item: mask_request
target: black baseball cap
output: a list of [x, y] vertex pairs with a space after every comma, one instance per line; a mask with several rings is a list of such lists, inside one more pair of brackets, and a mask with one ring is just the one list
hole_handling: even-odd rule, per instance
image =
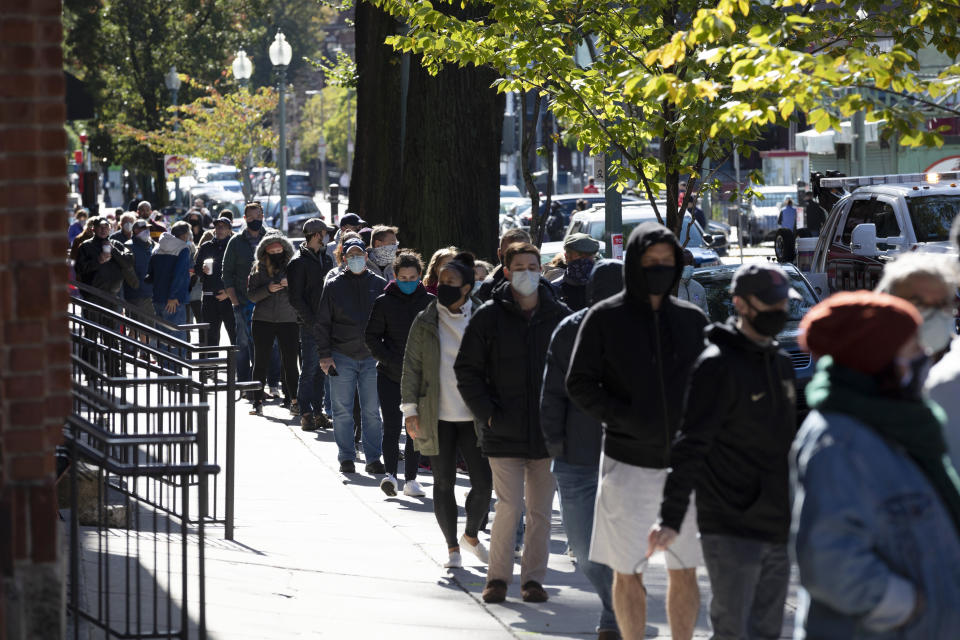
[[219, 216], [214, 222], [214, 224], [224, 224], [229, 227], [232, 227], [232, 223], [233, 223], [232, 219], [226, 216]]
[[748, 295], [753, 295], [766, 304], [774, 304], [786, 299], [801, 299], [800, 295], [791, 286], [789, 278], [780, 266], [770, 263], [750, 263], [741, 266], [734, 275], [731, 287], [731, 294], [745, 298]]
[[367, 225], [367, 222], [361, 219], [357, 214], [353, 213], [348, 213], [341, 217], [339, 223], [339, 227], [350, 226], [363, 227]]

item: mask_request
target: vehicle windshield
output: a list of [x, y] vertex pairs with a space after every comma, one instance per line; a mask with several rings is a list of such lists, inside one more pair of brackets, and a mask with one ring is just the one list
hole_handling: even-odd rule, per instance
[[[698, 225], [693, 225], [691, 228], [689, 224], [692, 219], [689, 215], [684, 218], [679, 241], [686, 247], [690, 247], [697, 248], [704, 247], [703, 237]], [[625, 219], [622, 226], [623, 230], [623, 235], [626, 240], [629, 237], [634, 228], [643, 223], [648, 222], [655, 222], [657, 218], [643, 218]], [[603, 241], [605, 229], [605, 220], [597, 220], [599, 221], [590, 222], [586, 229], [586, 233], [597, 240]], [[689, 229], [689, 242], [686, 237]]]
[[500, 190], [500, 198], [517, 198], [522, 197], [523, 194], [520, 192], [519, 188], [515, 186], [505, 185], [501, 185]]
[[310, 183], [309, 176], [295, 175], [287, 175], [287, 185], [288, 193], [308, 194], [312, 194], [313, 190]]
[[206, 182], [233, 181], [238, 179], [238, 172], [234, 169], [229, 171], [223, 171], [211, 172], [206, 175]]
[[907, 199], [908, 208], [916, 236], [918, 242], [933, 242], [948, 241], [953, 221], [960, 211], [960, 195], [945, 195], [936, 195], [913, 197]]
[[[708, 270], [694, 271], [694, 279], [705, 288], [710, 320], [714, 322], [724, 322], [735, 313], [731, 294], [729, 290], [735, 270], [730, 269], [716, 270]], [[806, 313], [817, 304], [816, 298], [802, 278], [794, 271], [787, 268], [786, 273], [790, 279], [792, 287], [801, 295], [801, 300], [791, 300], [788, 311], [789, 315], [787, 330], [795, 329]]]
[[303, 199], [298, 201], [290, 201], [290, 206], [289, 215], [309, 214], [318, 212], [319, 210], [315, 202], [311, 199]]

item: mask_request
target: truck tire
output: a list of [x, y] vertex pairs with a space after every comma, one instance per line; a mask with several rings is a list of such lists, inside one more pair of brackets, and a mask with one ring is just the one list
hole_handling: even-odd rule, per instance
[[790, 263], [794, 261], [796, 257], [796, 245], [794, 231], [787, 229], [779, 229], [776, 235], [774, 243], [775, 252], [778, 262], [783, 263]]

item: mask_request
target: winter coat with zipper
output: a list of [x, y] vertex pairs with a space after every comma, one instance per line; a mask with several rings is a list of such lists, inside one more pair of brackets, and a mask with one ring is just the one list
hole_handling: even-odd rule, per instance
[[168, 300], [175, 299], [181, 304], [187, 304], [189, 300], [191, 255], [189, 245], [168, 232], [164, 232], [159, 241], [149, 263], [148, 275], [153, 287], [153, 300], [155, 304], [165, 305]]
[[674, 288], [681, 278], [683, 261], [682, 250], [673, 233], [658, 223], [643, 223], [633, 231], [628, 242], [624, 270], [624, 291], [591, 307], [579, 330], [566, 380], [568, 395], [583, 411], [604, 424], [604, 453], [619, 462], [647, 468], [662, 469], [669, 465], [670, 445], [679, 426], [683, 400], [691, 367], [704, 348], [703, 331], [707, 324], [707, 317], [695, 306], [669, 295], [663, 296], [659, 310], [652, 309], [641, 263], [642, 256], [649, 247], [659, 243], [672, 244], [675, 254]]
[[382, 278], [366, 269], [361, 274], [355, 274], [348, 270], [343, 270], [327, 280], [320, 301], [317, 324], [317, 341], [320, 358], [329, 358], [335, 352], [359, 361], [372, 357], [365, 343], [365, 331], [375, 300], [382, 294], [387, 282]]
[[[431, 300], [425, 309], [417, 315], [411, 327], [404, 352], [401, 385], [401, 404], [416, 404], [420, 435], [414, 439], [414, 448], [426, 457], [439, 455], [438, 435], [440, 392], [441, 381], [439, 377], [441, 359], [439, 329], [439, 312], [436, 299], [431, 296]], [[471, 313], [475, 314], [481, 304], [478, 298], [472, 298]], [[443, 380], [443, 384], [457, 384], [456, 380]], [[475, 427], [479, 433], [480, 425], [475, 423]]]
[[333, 260], [326, 254], [324, 246], [317, 252], [312, 251], [304, 240], [300, 245], [298, 251], [287, 266], [287, 275], [290, 301], [297, 313], [301, 326], [315, 334], [317, 326], [317, 315], [324, 287], [325, 277], [333, 267]]
[[[602, 444], [602, 423], [586, 414], [571, 402], [566, 390], [565, 380], [577, 334], [588, 309], [581, 309], [562, 320], [552, 336], [547, 356], [540, 402], [540, 422], [549, 456], [571, 464], [598, 468]], [[623, 289], [622, 262], [614, 260], [604, 260], [596, 265], [586, 286], [586, 298], [593, 305]]]
[[288, 263], [294, 253], [293, 245], [286, 237], [278, 234], [272, 234], [262, 239], [256, 250], [256, 259], [251, 270], [247, 285], [247, 295], [254, 304], [253, 320], [276, 323], [296, 323], [298, 320], [296, 311], [290, 301], [289, 285], [275, 292], [269, 290], [270, 283], [279, 283], [286, 275], [286, 264], [271, 275], [267, 266], [268, 257], [266, 251], [267, 246], [279, 240], [283, 248], [284, 261]]
[[392, 381], [400, 384], [403, 370], [404, 352], [412, 324], [419, 313], [425, 309], [434, 298], [420, 283], [412, 294], [408, 295], [403, 293], [395, 281], [389, 283], [383, 293], [375, 300], [365, 331], [365, 342], [370, 352], [377, 361], [377, 370]]
[[[706, 332], [708, 346], [695, 364], [691, 373], [682, 425], [671, 451], [670, 466], [661, 509], [661, 518], [666, 526], [678, 530], [687, 509], [691, 490], [696, 490], [698, 525], [701, 533], [734, 536], [778, 544], [787, 543], [790, 522], [789, 485], [789, 451], [797, 430], [795, 376], [791, 360], [775, 341], [764, 347], [747, 338], [731, 321], [724, 324], [713, 324]], [[710, 393], [695, 392], [709, 389]]]
[[259, 233], [256, 245], [252, 244], [252, 237], [247, 229], [233, 235], [227, 244], [222, 263], [221, 276], [225, 288], [233, 288], [240, 304], [244, 306], [249, 300], [247, 294], [248, 279], [254, 261], [256, 257], [256, 248], [265, 236], [271, 234], [280, 234], [276, 230], [264, 225]]
[[492, 298], [494, 290], [501, 286], [506, 280], [502, 265], [497, 265], [493, 272], [478, 286], [475, 295], [482, 302], [487, 302]]
[[135, 237], [126, 242], [124, 246], [131, 253], [135, 272], [139, 280], [139, 286], [135, 288], [130, 287], [128, 283], [124, 283], [124, 298], [131, 302], [144, 299], [152, 299], [153, 288], [151, 283], [146, 281], [151, 256], [156, 246], [152, 240], [144, 241]]
[[[214, 238], [200, 244], [197, 253], [193, 270], [200, 280], [203, 292], [215, 294], [225, 289], [221, 275], [223, 259], [227, 245], [233, 234], [222, 240]], [[208, 259], [213, 259], [213, 267], [209, 275], [204, 272], [203, 268], [204, 262]]]
[[[75, 266], [75, 271], [80, 282], [96, 288], [116, 294], [120, 292], [124, 281], [124, 270], [133, 268], [133, 256], [123, 244], [106, 238], [93, 237], [79, 244]], [[99, 259], [102, 254], [103, 245], [109, 243], [111, 247], [111, 255], [110, 260], [100, 264]]]
[[559, 322], [570, 313], [570, 309], [557, 300], [550, 285], [543, 280], [538, 288], [539, 302], [530, 319], [515, 303], [511, 285], [507, 281], [495, 291], [491, 300], [481, 306], [468, 324], [455, 365], [458, 388], [465, 402], [481, 426], [479, 434], [481, 449], [486, 457], [544, 458], [548, 456], [540, 426], [539, 409], [540, 390], [547, 351], [552, 334]]

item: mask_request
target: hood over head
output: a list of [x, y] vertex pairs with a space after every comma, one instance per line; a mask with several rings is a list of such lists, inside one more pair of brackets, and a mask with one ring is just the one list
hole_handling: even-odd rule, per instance
[[169, 232], [163, 232], [159, 239], [155, 253], [163, 255], [179, 255], [182, 250], [188, 247], [188, 243], [178, 238]]
[[266, 250], [269, 245], [279, 242], [282, 246], [284, 255], [288, 263], [295, 253], [294, 245], [284, 236], [277, 232], [273, 232], [266, 235], [260, 242], [257, 247], [255, 254], [256, 258], [251, 270], [257, 270], [259, 263], [264, 260], [266, 254]]
[[641, 261], [643, 254], [652, 246], [659, 243], [666, 243], [673, 246], [675, 254], [675, 276], [671, 287], [676, 287], [681, 278], [683, 267], [683, 250], [675, 235], [664, 226], [656, 222], [647, 222], [637, 226], [631, 234], [625, 248], [624, 279], [626, 292], [628, 297], [644, 304], [649, 304], [649, 295], [646, 282], [642, 272]]
[[624, 264], [621, 260], [607, 259], [598, 261], [593, 268], [586, 286], [587, 301], [591, 305], [595, 304], [602, 300], [620, 293], [624, 287]]

